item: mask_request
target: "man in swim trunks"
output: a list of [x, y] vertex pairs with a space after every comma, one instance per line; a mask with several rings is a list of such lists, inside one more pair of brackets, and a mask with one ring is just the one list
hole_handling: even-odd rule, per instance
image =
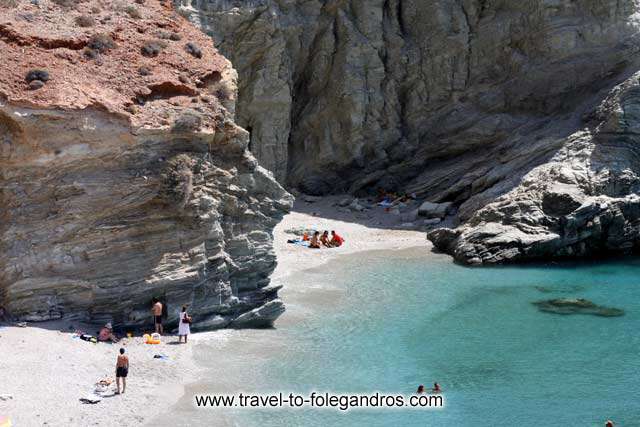
[[152, 311], [154, 318], [155, 332], [161, 334], [163, 333], [162, 318], [162, 314], [163, 306], [161, 302], [156, 298], [153, 299], [154, 303], [152, 307]]
[[116, 370], [116, 374], [117, 394], [121, 394], [120, 384], [120, 380], [122, 380], [122, 393], [124, 393], [126, 388], [126, 378], [128, 374], [129, 362], [128, 358], [125, 354], [125, 349], [120, 347], [119, 353], [120, 353], [117, 357]]

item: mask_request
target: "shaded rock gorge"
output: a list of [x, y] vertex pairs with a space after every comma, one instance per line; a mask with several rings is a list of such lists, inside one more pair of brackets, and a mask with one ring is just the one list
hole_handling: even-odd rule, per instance
[[636, 168], [634, 143], [637, 124], [634, 73], [640, 69], [638, 0], [519, 1], [509, 0], [395, 0], [289, 1], [175, 0], [182, 14], [214, 38], [222, 52], [233, 62], [239, 74], [237, 121], [250, 130], [250, 148], [264, 167], [273, 171], [280, 182], [312, 195], [334, 192], [370, 193], [378, 188], [414, 195], [420, 200], [452, 206], [449, 210], [461, 228], [432, 232], [429, 237], [437, 247], [470, 264], [501, 262], [525, 258], [593, 255], [612, 249], [625, 252], [636, 248], [635, 204]]

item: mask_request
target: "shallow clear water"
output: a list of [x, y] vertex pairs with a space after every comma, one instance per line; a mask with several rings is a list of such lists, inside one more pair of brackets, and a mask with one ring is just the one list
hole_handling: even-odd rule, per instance
[[[438, 380], [445, 392], [446, 408], [438, 411], [400, 410], [386, 411], [280, 410], [244, 411], [236, 413], [242, 424], [271, 426], [290, 425], [436, 425], [453, 426], [505, 425], [531, 426], [550, 425], [577, 426], [602, 426], [607, 418], [614, 419], [619, 426], [640, 425], [639, 381], [640, 361], [640, 260], [633, 259], [597, 264], [575, 264], [471, 269], [452, 264], [447, 257], [406, 256], [372, 253], [350, 258], [330, 272], [309, 272], [299, 278], [312, 288], [320, 281], [330, 280], [339, 297], [319, 310], [305, 314], [304, 321], [285, 323], [273, 336], [292, 342], [283, 353], [268, 359], [255, 388], [261, 391], [294, 391], [306, 393], [312, 390], [363, 393], [373, 392], [412, 393], [420, 383], [428, 385]], [[530, 302], [554, 297], [583, 297], [599, 304], [625, 309], [626, 316], [613, 318], [578, 315], [565, 316], [539, 312]]]

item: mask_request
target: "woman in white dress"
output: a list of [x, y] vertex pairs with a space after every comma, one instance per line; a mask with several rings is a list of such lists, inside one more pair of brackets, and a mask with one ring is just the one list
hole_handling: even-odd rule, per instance
[[191, 317], [187, 314], [187, 307], [188, 306], [184, 305], [180, 314], [179, 328], [178, 332], [179, 338], [179, 342], [182, 343], [182, 337], [184, 337], [184, 342], [187, 343], [187, 339], [190, 332]]

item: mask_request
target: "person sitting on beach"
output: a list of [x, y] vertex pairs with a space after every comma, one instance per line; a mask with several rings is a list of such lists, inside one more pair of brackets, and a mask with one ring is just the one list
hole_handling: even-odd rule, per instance
[[416, 393], [419, 394], [423, 394], [424, 392], [424, 385], [419, 385]]
[[334, 231], [331, 231], [332, 238], [331, 239], [330, 243], [331, 247], [338, 247], [340, 246], [344, 243], [344, 239], [340, 236]]
[[121, 353], [117, 356], [116, 369], [116, 374], [117, 394], [121, 394], [120, 381], [122, 379], [122, 393], [124, 393], [126, 388], [126, 378], [128, 374], [129, 365], [129, 361], [128, 357], [124, 354], [126, 349], [120, 347], [119, 353]]
[[98, 341], [104, 342], [109, 341], [116, 343], [120, 340], [114, 335], [112, 325], [111, 323], [107, 323], [104, 327], [101, 328], [98, 334]]
[[433, 387], [432, 390], [433, 393], [440, 393], [441, 391], [441, 389], [438, 383], [436, 382], [435, 382]]
[[182, 309], [179, 318], [179, 329], [178, 327], [179, 343], [183, 342], [182, 341], [182, 336], [186, 345], [187, 339], [190, 332], [191, 317], [187, 314], [187, 306], [183, 304]]
[[319, 237], [319, 232], [315, 231], [310, 241], [309, 248], [317, 249], [321, 249]]
[[155, 332], [159, 334], [163, 334], [162, 316], [163, 306], [161, 302], [155, 297], [152, 302], [153, 302], [152, 311], [154, 318]]
[[320, 242], [326, 247], [331, 247], [331, 244], [329, 240], [329, 235], [328, 231], [325, 230], [320, 238]]

